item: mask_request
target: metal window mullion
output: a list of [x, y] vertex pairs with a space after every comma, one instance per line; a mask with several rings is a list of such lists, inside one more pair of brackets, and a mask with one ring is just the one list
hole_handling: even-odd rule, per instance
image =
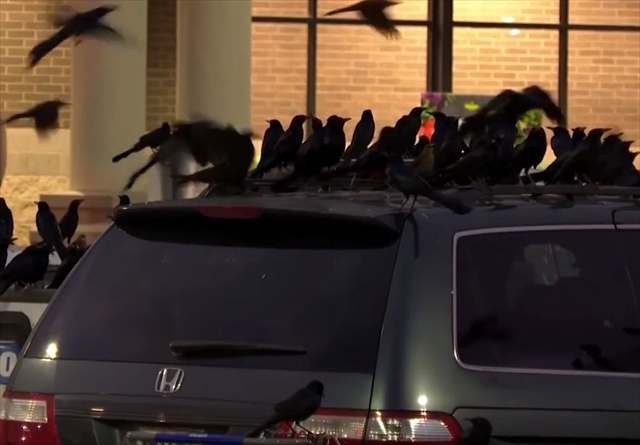
[[560, 25], [558, 39], [558, 82], [557, 86], [558, 92], [558, 103], [568, 120], [568, 68], [569, 24], [569, 0], [559, 0], [559, 23]]

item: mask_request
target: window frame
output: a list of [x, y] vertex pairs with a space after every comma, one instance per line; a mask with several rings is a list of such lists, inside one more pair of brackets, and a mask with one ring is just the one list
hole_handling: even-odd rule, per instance
[[570, 230], [640, 230], [640, 224], [630, 224], [618, 225], [612, 224], [588, 224], [572, 225], [568, 224], [501, 227], [496, 227], [466, 230], [456, 232], [453, 237], [452, 268], [452, 336], [454, 357], [457, 364], [466, 371], [517, 374], [552, 375], [605, 377], [640, 379], [640, 373], [623, 373], [604, 371], [582, 370], [559, 370], [532, 368], [518, 368], [482, 365], [473, 365], [465, 363], [460, 357], [458, 343], [458, 317], [457, 284], [458, 274], [457, 270], [458, 256], [458, 241], [465, 237], [501, 233], [513, 233]]
[[[453, 2], [445, 2], [437, 0], [429, 0], [428, 14], [425, 20], [396, 20], [398, 26], [424, 27], [427, 34], [427, 75], [425, 81], [425, 91], [433, 91], [452, 92], [453, 78], [453, 31], [455, 27], [470, 28], [501, 29], [554, 30], [558, 32], [558, 68], [557, 89], [558, 103], [567, 115], [568, 109], [568, 72], [569, 32], [574, 31], [628, 32], [637, 32], [640, 39], [640, 26], [627, 25], [585, 24], [570, 23], [569, 12], [569, 0], [558, 0], [558, 23], [518, 23], [453, 21]], [[318, 15], [318, 0], [307, 0], [308, 10], [307, 16], [295, 17], [273, 16], [252, 16], [252, 23], [274, 23], [307, 24], [307, 68], [306, 111], [307, 115], [316, 114], [317, 80], [317, 46], [318, 24], [367, 26], [356, 18], [324, 17]]]

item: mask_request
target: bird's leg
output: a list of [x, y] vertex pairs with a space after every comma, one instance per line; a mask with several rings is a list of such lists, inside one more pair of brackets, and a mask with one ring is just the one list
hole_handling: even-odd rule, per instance
[[413, 198], [413, 200], [409, 210], [409, 213], [411, 213], [415, 212], [415, 208], [414, 208], [416, 203], [417, 197], [417, 195], [414, 195]]
[[313, 435], [313, 433], [309, 430], [304, 427], [299, 423], [298, 422], [294, 422], [295, 427], [296, 426], [305, 432], [309, 435]]
[[409, 200], [409, 196], [406, 196], [406, 197], [402, 204], [400, 208], [400, 211], [402, 211], [405, 205], [408, 201]]
[[352, 180], [350, 184], [350, 187], [353, 187], [353, 185], [356, 179], [357, 175], [357, 174], [356, 172], [353, 176]]

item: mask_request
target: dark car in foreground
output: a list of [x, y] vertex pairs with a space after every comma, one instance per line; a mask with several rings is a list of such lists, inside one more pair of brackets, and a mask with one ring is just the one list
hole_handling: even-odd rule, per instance
[[471, 192], [456, 192], [474, 205], [474, 211], [462, 217], [420, 201], [412, 215], [398, 212], [402, 197], [386, 190], [203, 198], [132, 205], [118, 210], [115, 222], [93, 246], [62, 285], [30, 337], [3, 397], [1, 423], [3, 445], [117, 445], [128, 431], [194, 431], [242, 435], [270, 415], [273, 405], [314, 379], [326, 385], [322, 409], [303, 426], [336, 434], [343, 445], [409, 442], [420, 445], [455, 444], [470, 417], [483, 416], [493, 424], [495, 437], [507, 444], [593, 444], [639, 443], [640, 427], [640, 208], [627, 198], [600, 196], [531, 200], [512, 191], [498, 201], [472, 199]]

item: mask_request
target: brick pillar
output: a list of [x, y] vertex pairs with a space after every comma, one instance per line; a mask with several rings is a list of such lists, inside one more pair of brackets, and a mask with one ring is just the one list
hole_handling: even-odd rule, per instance
[[[105, 21], [124, 34], [126, 43], [87, 39], [72, 50], [71, 137], [70, 164], [70, 193], [41, 196], [51, 204], [56, 214], [62, 215], [71, 199], [82, 196], [85, 200], [81, 207], [81, 226], [77, 231], [93, 238], [104, 230], [110, 221], [105, 217], [111, 213], [115, 197], [125, 184], [130, 174], [145, 159], [141, 154], [136, 160], [113, 164], [110, 159], [117, 153], [131, 146], [145, 130], [146, 106], [147, 0], [116, 0], [109, 3], [119, 8], [106, 16]], [[102, 0], [82, 0], [74, 3], [74, 8], [83, 11], [103, 5]], [[132, 194], [132, 198], [141, 196], [141, 185], [137, 185]]]
[[[179, 119], [185, 119], [196, 113], [242, 128], [249, 128], [251, 124], [251, 1], [229, 1], [189, 0], [178, 2], [177, 21], [177, 99], [176, 114]], [[186, 160], [182, 166], [182, 170], [193, 171], [194, 167], [193, 162]], [[197, 191], [192, 188], [184, 187], [182, 197], [192, 196]]]

